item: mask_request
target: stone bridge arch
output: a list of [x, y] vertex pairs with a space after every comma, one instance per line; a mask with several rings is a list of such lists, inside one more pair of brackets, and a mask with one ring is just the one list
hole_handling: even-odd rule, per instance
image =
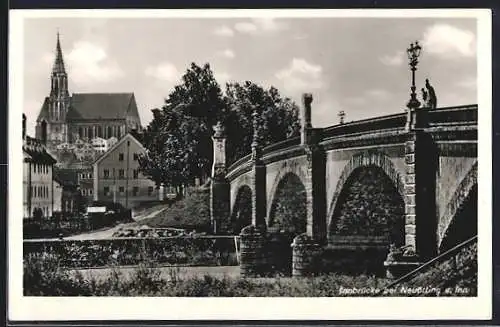
[[276, 200], [277, 191], [280, 184], [287, 176], [294, 175], [298, 178], [303, 185], [308, 185], [306, 184], [307, 178], [307, 167], [305, 163], [305, 157], [304, 160], [287, 160], [281, 163], [278, 169], [278, 174], [274, 177], [271, 188], [267, 196], [266, 221], [267, 224], [269, 224], [269, 219], [271, 211], [273, 204]]
[[236, 195], [235, 200], [231, 203], [230, 226], [232, 233], [239, 234], [242, 228], [252, 224], [252, 195], [253, 191], [248, 184], [243, 184], [235, 191]]
[[[438, 225], [438, 248], [440, 252], [444, 251], [451, 246], [458, 245], [450, 239], [454, 237], [457, 238], [465, 238], [475, 236], [471, 234], [477, 234], [477, 182], [478, 164], [477, 160], [463, 178], [447, 205], [443, 213], [439, 218]], [[462, 220], [467, 217], [459, 217], [463, 210], [466, 210], [471, 208], [475, 214], [473, 222], [466, 222]], [[465, 232], [469, 236], [459, 235], [451, 235], [454, 233], [460, 233]], [[452, 231], [453, 227], [458, 224], [462, 225], [457, 229], [459, 230]], [[465, 241], [465, 239], [456, 239], [456, 241]]]
[[327, 233], [330, 238], [332, 229], [335, 223], [335, 211], [338, 205], [338, 200], [348, 181], [354, 172], [361, 168], [368, 167], [375, 167], [383, 171], [383, 172], [391, 181], [402, 200], [404, 206], [404, 183], [402, 177], [390, 159], [385, 153], [373, 151], [368, 152], [364, 152], [354, 155], [347, 163], [344, 167], [337, 183], [335, 190], [331, 199], [329, 209], [327, 215]]
[[232, 215], [238, 192], [243, 186], [247, 186], [251, 189], [252, 193], [254, 191], [252, 187], [252, 179], [248, 172], [239, 176], [233, 181], [230, 184], [230, 215]]

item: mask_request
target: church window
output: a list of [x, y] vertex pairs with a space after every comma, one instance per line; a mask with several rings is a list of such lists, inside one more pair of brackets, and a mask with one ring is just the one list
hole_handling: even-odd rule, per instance
[[82, 189], [82, 195], [86, 196], [86, 189]]
[[83, 138], [83, 131], [82, 127], [79, 127], [78, 131], [79, 137], [79, 138]]
[[112, 134], [112, 130], [111, 126], [108, 126], [107, 129], [107, 138], [111, 138], [113, 136]]
[[102, 133], [102, 128], [101, 126], [97, 126], [97, 137], [101, 137], [103, 136]]
[[88, 138], [91, 139], [93, 138], [93, 133], [91, 132], [93, 132], [92, 128], [89, 128], [88, 131]]
[[119, 161], [123, 161], [124, 159], [124, 154], [123, 153], [119, 153]]
[[89, 189], [89, 195], [92, 195], [93, 194], [93, 190], [91, 189]]

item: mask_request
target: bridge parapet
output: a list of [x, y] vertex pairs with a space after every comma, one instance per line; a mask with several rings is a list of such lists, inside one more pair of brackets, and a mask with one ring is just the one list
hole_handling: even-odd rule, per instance
[[[407, 116], [403, 113], [399, 113], [340, 124], [320, 129], [315, 129], [319, 135], [319, 142], [326, 146], [325, 151], [333, 147], [337, 148], [361, 146], [368, 144], [372, 145], [386, 142], [397, 143], [404, 143], [407, 132], [405, 128]], [[429, 130], [440, 133], [434, 136], [438, 139], [447, 139], [446, 135], [440, 135], [449, 129], [464, 128], [468, 130], [477, 130], [478, 114], [478, 105], [465, 105], [440, 108], [429, 110], [428, 114]], [[262, 151], [263, 160], [265, 164], [303, 154], [300, 137], [293, 137], [264, 147]], [[251, 168], [251, 153], [235, 161], [228, 169], [227, 179], [232, 180], [242, 174], [248, 172]], [[475, 138], [477, 134], [471, 133], [469, 137]], [[440, 131], [435, 131], [436, 127]]]

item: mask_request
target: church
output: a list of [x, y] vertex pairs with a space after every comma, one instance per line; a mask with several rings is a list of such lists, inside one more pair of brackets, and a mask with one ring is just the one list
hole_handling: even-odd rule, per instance
[[50, 94], [45, 99], [36, 122], [36, 138], [42, 141], [50, 149], [55, 149], [62, 144], [73, 144], [78, 141], [89, 142], [97, 138], [104, 139], [114, 138], [119, 139], [131, 131], [141, 131], [141, 124], [134, 93], [74, 93], [70, 95], [68, 87], [68, 75], [66, 71], [58, 32], [57, 38], [55, 60], [50, 78], [51, 82]]

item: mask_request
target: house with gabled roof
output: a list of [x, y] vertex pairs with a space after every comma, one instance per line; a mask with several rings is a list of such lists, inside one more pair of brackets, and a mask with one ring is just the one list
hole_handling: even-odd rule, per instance
[[93, 183], [94, 181], [93, 193], [94, 201], [113, 202], [122, 204], [125, 208], [132, 208], [143, 202], [153, 201], [159, 199], [159, 190], [154, 182], [139, 171], [139, 157], [147, 152], [143, 146], [132, 134], [128, 133], [97, 159], [93, 165]]

